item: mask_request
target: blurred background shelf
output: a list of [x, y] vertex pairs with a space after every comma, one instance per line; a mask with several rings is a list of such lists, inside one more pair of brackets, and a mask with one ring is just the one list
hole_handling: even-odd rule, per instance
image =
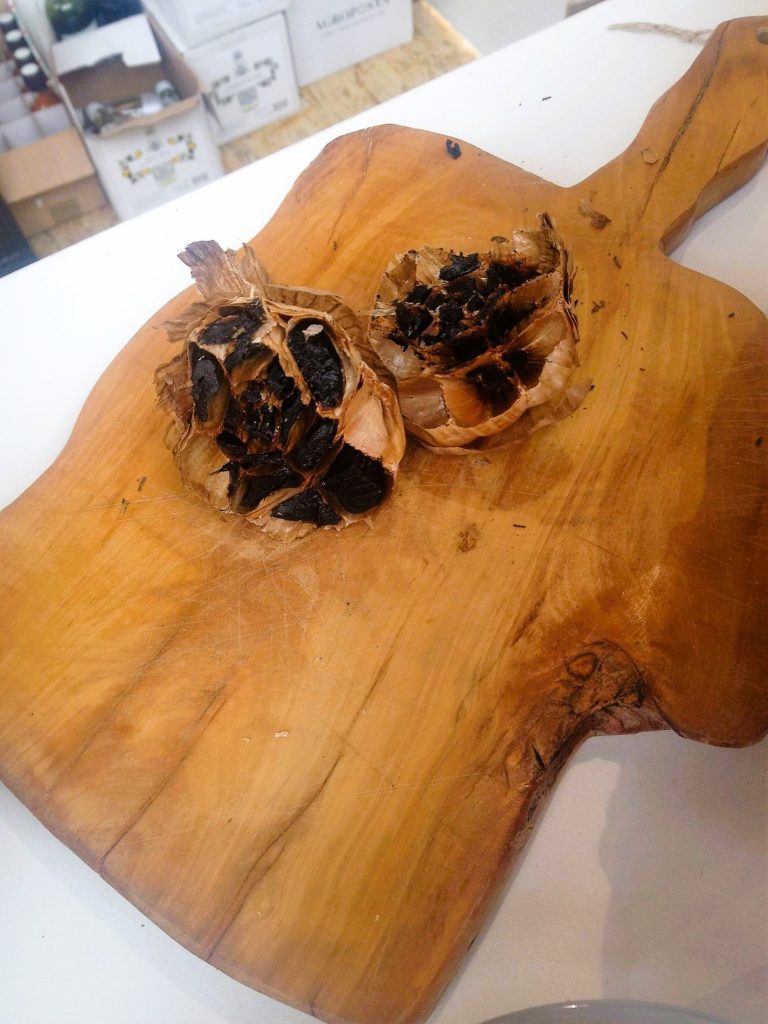
[[[301, 87], [299, 111], [219, 146], [224, 173], [229, 173], [317, 132], [554, 23], [599, 0], [475, 0], [414, 0], [414, 35], [410, 41]], [[118, 223], [118, 217], [108, 205], [28, 236], [28, 243], [37, 259], [49, 255]]]
[[[412, 41], [328, 76], [300, 89], [301, 108], [298, 113], [243, 136], [220, 147], [225, 172], [231, 172], [318, 131], [441, 75], [478, 57], [478, 50], [461, 35], [438, 10], [425, 0], [414, 0], [414, 35]], [[118, 223], [118, 219], [111, 209], [103, 208], [31, 236], [29, 242], [37, 257], [46, 256]]]

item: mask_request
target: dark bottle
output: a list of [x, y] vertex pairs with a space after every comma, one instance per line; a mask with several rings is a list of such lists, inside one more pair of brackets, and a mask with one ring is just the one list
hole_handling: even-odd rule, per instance
[[0, 199], [0, 276], [3, 276], [31, 263], [36, 259], [28, 243], [19, 229], [7, 206]]
[[0, 13], [0, 31], [4, 36], [10, 31], [18, 29], [18, 25], [14, 14], [9, 12]]
[[30, 110], [34, 112], [57, 105], [61, 102], [58, 96], [50, 89], [45, 75], [35, 62], [25, 63], [21, 68], [20, 73], [23, 82], [24, 90], [31, 98]]
[[143, 7], [140, 0], [96, 0], [96, 8], [98, 24], [102, 26], [143, 12]]
[[31, 93], [38, 93], [48, 88], [47, 78], [36, 62], [31, 61], [24, 64], [20, 69], [20, 74], [25, 90]]
[[96, 6], [94, 0], [46, 0], [45, 8], [46, 14], [56, 36], [60, 40], [76, 34], [82, 31], [97, 27]]
[[12, 53], [21, 47], [26, 47], [28, 44], [25, 36], [19, 29], [10, 29], [5, 35], [5, 42], [8, 50]]
[[14, 50], [12, 56], [18, 70], [20, 71], [22, 67], [26, 64], [34, 61], [34, 57], [29, 47], [25, 45]]

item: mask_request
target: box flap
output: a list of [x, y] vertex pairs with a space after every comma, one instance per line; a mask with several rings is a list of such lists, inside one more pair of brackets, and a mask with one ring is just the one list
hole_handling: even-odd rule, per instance
[[79, 34], [54, 44], [52, 51], [53, 62], [58, 77], [74, 107], [82, 107], [91, 102], [117, 102], [153, 89], [157, 81], [163, 78], [161, 55], [148, 21], [145, 15], [136, 15], [92, 31]]
[[77, 181], [94, 174], [94, 168], [75, 127], [0, 155], [0, 193], [7, 204], [11, 204], [48, 191], [54, 188]]
[[141, 117], [133, 118], [119, 125], [108, 125], [97, 135], [89, 136], [89, 141], [111, 138], [127, 132], [150, 127], [165, 120], [185, 113], [201, 103], [201, 95], [193, 95], [155, 113]]
[[91, 31], [77, 34], [54, 44], [52, 49], [55, 69], [61, 77], [73, 71], [94, 66], [104, 61], [120, 57], [126, 67], [136, 67], [160, 62], [161, 57], [146, 15], [135, 15]]
[[150, 16], [150, 25], [155, 37], [163, 61], [160, 75], [155, 72], [155, 78], [146, 88], [151, 89], [159, 77], [166, 78], [175, 86], [180, 97], [179, 101], [153, 114], [131, 119], [120, 125], [106, 127], [98, 136], [89, 136], [89, 142], [111, 138], [138, 128], [147, 128], [163, 121], [186, 113], [202, 102], [199, 82], [194, 72], [175, 48], [163, 30], [154, 18]]

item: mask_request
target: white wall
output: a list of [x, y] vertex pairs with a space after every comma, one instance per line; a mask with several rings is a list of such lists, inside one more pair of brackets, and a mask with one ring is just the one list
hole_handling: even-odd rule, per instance
[[482, 54], [486, 54], [555, 23], [566, 17], [566, 0], [427, 0]]

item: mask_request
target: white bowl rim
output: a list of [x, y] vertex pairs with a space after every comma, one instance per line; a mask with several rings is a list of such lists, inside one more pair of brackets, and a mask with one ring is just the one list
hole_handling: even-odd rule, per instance
[[[729, 1024], [720, 1018], [716, 1018], [696, 1010], [664, 1003], [625, 999], [599, 999], [589, 999], [569, 1000], [564, 1002], [545, 1004], [520, 1009], [486, 1020], [481, 1024], [530, 1024], [544, 1024], [549, 1024], [544, 1015], [559, 1014], [558, 1023], [567, 1024], [570, 1020], [575, 1024], [579, 1024], [579, 1012], [592, 1010], [621, 1012], [642, 1011], [646, 1010], [660, 1014], [666, 1014], [669, 1024]], [[629, 1019], [626, 1024], [637, 1024], [633, 1020]], [[619, 1018], [615, 1024], [624, 1024]]]

